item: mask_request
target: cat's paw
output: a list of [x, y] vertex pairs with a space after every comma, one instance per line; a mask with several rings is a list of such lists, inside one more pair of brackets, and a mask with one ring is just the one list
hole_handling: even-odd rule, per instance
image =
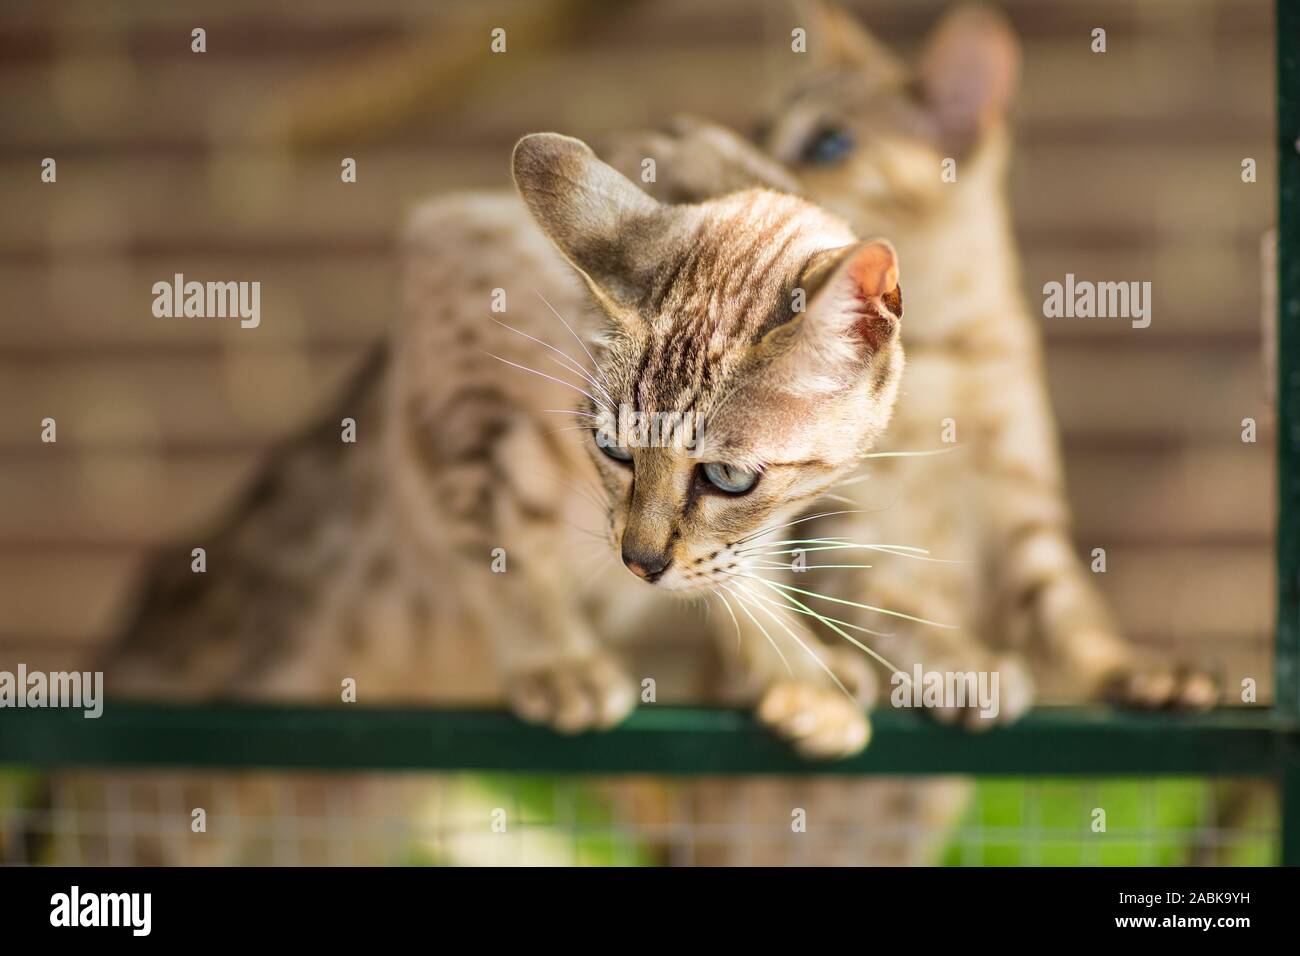
[[1194, 712], [1207, 710], [1218, 702], [1220, 693], [1218, 682], [1209, 674], [1191, 667], [1176, 665], [1149, 665], [1134, 664], [1113, 672], [1104, 684], [1103, 697], [1113, 704], [1140, 710], [1173, 710]]
[[838, 688], [824, 688], [801, 682], [786, 681], [771, 685], [758, 705], [757, 716], [760, 722], [791, 743], [800, 755], [809, 759], [824, 760], [844, 758], [862, 751], [869, 741], [871, 732], [867, 714]]
[[516, 671], [506, 682], [507, 697], [515, 713], [526, 721], [547, 725], [562, 733], [577, 733], [589, 730], [612, 728], [624, 720], [636, 705], [636, 687], [612, 657], [599, 651], [582, 656], [559, 659]]
[[1035, 697], [1035, 684], [1029, 668], [1020, 657], [1006, 656], [985, 663], [978, 667], [957, 667], [949, 665], [948, 671], [941, 668], [936, 671], [942, 675], [976, 673], [975, 695], [963, 692], [964, 700], [946, 699], [937, 706], [926, 706], [926, 712], [936, 720], [942, 723], [959, 725], [968, 730], [979, 731], [1014, 722], [1032, 707]]

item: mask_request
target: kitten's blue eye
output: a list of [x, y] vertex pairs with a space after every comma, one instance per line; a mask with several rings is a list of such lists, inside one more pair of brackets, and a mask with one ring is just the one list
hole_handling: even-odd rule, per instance
[[759, 473], [716, 462], [704, 464], [703, 471], [705, 476], [716, 488], [729, 494], [743, 494], [752, 489], [758, 478]]
[[630, 450], [617, 445], [617, 436], [608, 430], [600, 429], [594, 429], [593, 434], [596, 445], [607, 456], [621, 463], [630, 463], [633, 459]]
[[851, 133], [838, 127], [824, 127], [819, 129], [803, 148], [800, 158], [805, 162], [821, 165], [830, 165], [841, 161], [854, 149], [856, 142]]

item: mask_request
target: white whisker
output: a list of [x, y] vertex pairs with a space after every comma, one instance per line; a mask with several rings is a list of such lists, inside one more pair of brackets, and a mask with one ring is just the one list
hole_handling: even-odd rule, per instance
[[723, 588], [729, 591], [736, 600], [739, 607], [761, 632], [787, 669], [791, 677], [794, 677], [793, 669], [776, 643], [760, 622], [754, 616], [749, 610], [744, 599], [735, 591], [730, 589], [724, 583]]
[[926, 553], [914, 553], [894, 549], [890, 546], [870, 545], [851, 543], [829, 544], [812, 547], [805, 547], [764, 552], [756, 548], [744, 552], [742, 556], [748, 558], [771, 557], [775, 555], [809, 553], [848, 549], [867, 550], [925, 562], [962, 565], [971, 563], [969, 559], [946, 559], [931, 557]]
[[579, 374], [589, 383], [602, 394], [611, 405], [617, 404], [602, 383], [593, 378], [580, 367], [572, 368], [554, 356], [547, 355], [547, 358], [554, 362], [557, 366], [568, 371], [575, 371]]
[[947, 454], [956, 450], [960, 446], [954, 445], [947, 448], [922, 451], [873, 452], [860, 457], [869, 459], [884, 458], [925, 457]]
[[[820, 621], [833, 623], [863, 633], [876, 637], [891, 638], [895, 636], [892, 632], [883, 632], [850, 622], [828, 616], [805, 606], [796, 607], [786, 603], [782, 604], [762, 595], [754, 594], [758, 598], [790, 612], [812, 617]], [[785, 598], [786, 595], [777, 593], [779, 597]], [[738, 576], [733, 572], [729, 572], [734, 576]]]
[[823, 499], [828, 499], [840, 503], [852, 505], [859, 503], [845, 496], [829, 493], [824, 493], [818, 497], [818, 500]]
[[567, 365], [553, 358], [555, 362], [568, 371], [576, 372], [592, 385], [603, 393], [610, 404], [615, 404], [612, 397], [603, 384], [591, 376], [575, 359], [556, 347], [530, 334], [489, 316], [489, 320], [502, 327], [526, 338], [540, 345], [566, 360]]
[[738, 620], [735, 615], [725, 597], [715, 588], [709, 588], [722, 602], [732, 620], [735, 625], [737, 640], [737, 649], [739, 649], [741, 642], [741, 632]]
[[823, 564], [807, 565], [795, 568], [792, 563], [774, 562], [765, 562], [761, 565], [755, 564], [749, 566], [760, 567], [767, 570], [778, 570], [791, 571], [795, 573], [802, 573], [806, 571], [820, 569], [870, 569], [874, 566], [867, 564]]
[[589, 350], [586, 344], [576, 332], [540, 291], [535, 289], [535, 292], [547, 307], [565, 327], [578, 343], [591, 362], [596, 373], [608, 385], [608, 380], [600, 368], [599, 364]]
[[736, 541], [733, 546], [743, 544], [762, 534], [788, 527], [801, 523], [821, 518], [847, 514], [867, 513], [867, 509], [850, 509], [836, 511], [824, 512], [811, 515], [782, 524], [760, 529]]
[[[842, 630], [828, 619], [809, 608], [797, 599], [787, 594], [782, 594], [778, 591], [781, 596], [808, 611], [841, 636], [889, 669], [893, 674], [901, 674], [911, 685], [911, 678], [878, 653]], [[774, 590], [777, 583], [761, 578], [755, 578]]]
[[537, 410], [539, 411], [549, 413], [575, 415], [591, 418], [599, 420], [601, 416], [597, 414], [576, 409], [558, 409], [546, 408]]
[[753, 575], [746, 575], [762, 581], [770, 586], [787, 591], [791, 591], [834, 603], [845, 605], [910, 621], [949, 630], [956, 629], [957, 625], [945, 624], [925, 619], [892, 610], [822, 594], [773, 581]]
[[[760, 606], [760, 609], [766, 613], [806, 652], [831, 679], [835, 684], [850, 700], [854, 700], [853, 696], [825, 662], [802, 640], [798, 637], [792, 629], [769, 608]], [[757, 596], [746, 587], [742, 585], [738, 586], [750, 597]]]
[[480, 350], [485, 354], [513, 367], [539, 376], [572, 389], [587, 397], [598, 407], [605, 408], [612, 413], [612, 409], [604, 402], [585, 390], [567, 381], [509, 360], [484, 350]]

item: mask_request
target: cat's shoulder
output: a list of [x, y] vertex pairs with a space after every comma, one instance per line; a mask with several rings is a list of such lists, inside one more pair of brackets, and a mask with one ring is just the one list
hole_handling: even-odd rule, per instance
[[560, 263], [549, 242], [529, 215], [522, 201], [514, 192], [477, 191], [445, 194], [419, 202], [408, 213], [401, 235], [401, 248], [406, 261], [437, 266], [440, 271], [461, 265], [508, 275], [521, 269], [556, 271]]

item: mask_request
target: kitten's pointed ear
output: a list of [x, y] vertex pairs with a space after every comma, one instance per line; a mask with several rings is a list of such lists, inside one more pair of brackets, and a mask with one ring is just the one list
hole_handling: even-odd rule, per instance
[[811, 326], [829, 334], [848, 337], [849, 342], [870, 355], [886, 350], [897, 337], [903, 310], [897, 253], [887, 240], [879, 239], [826, 251], [813, 259], [805, 270], [802, 282], [810, 297], [808, 310]]
[[902, 63], [872, 34], [853, 12], [846, 10], [833, 0], [798, 0], [795, 6], [798, 21], [808, 29], [809, 52], [815, 65], [821, 68], [843, 68], [895, 76], [901, 75], [903, 71]]
[[973, 5], [959, 8], [944, 16], [928, 40], [920, 62], [919, 81], [922, 96], [946, 138], [959, 147], [970, 147], [987, 128], [1003, 117], [1009, 109], [1019, 77], [1020, 53], [1018, 40], [1004, 15], [989, 7]]
[[594, 292], [611, 310], [624, 310], [636, 299], [639, 280], [663, 237], [662, 206], [610, 166], [598, 159], [590, 148], [580, 140], [550, 132], [527, 135], [518, 142], [511, 157], [514, 183], [533, 217], [569, 261], [580, 271]]
[[876, 389], [896, 382], [901, 366], [901, 349], [896, 349], [903, 310], [897, 256], [891, 244], [881, 239], [830, 249], [812, 257], [800, 281], [808, 302], [803, 313], [769, 333], [760, 345], [776, 358], [773, 370], [776, 379], [788, 390], [806, 393], [833, 392], [867, 378]]

